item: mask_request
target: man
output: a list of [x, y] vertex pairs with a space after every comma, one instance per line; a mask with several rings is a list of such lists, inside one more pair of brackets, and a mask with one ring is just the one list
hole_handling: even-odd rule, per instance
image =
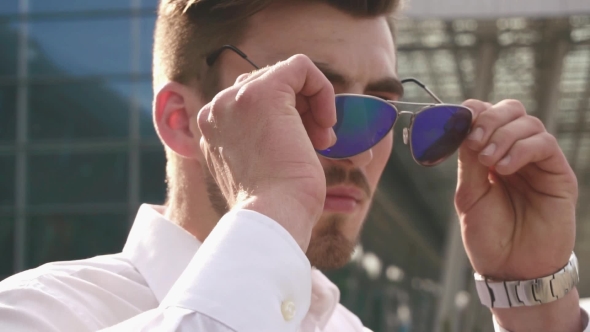
[[[160, 5], [155, 36], [154, 59], [154, 123], [167, 152], [169, 198], [166, 207], [141, 206], [123, 253], [81, 261], [50, 264], [9, 278], [0, 285], [0, 321], [5, 331], [292, 331], [363, 331], [362, 322], [338, 303], [338, 290], [317, 269], [338, 268], [348, 261], [393, 145], [391, 129], [364, 150], [342, 159], [329, 159], [321, 156], [338, 141], [332, 128], [337, 121], [334, 93], [350, 93], [376, 96], [372, 100], [398, 100], [403, 92], [396, 74], [395, 47], [386, 18], [398, 5], [397, 0], [365, 1], [164, 0]], [[494, 280], [521, 281], [562, 274], [574, 247], [577, 181], [555, 139], [516, 101], [504, 101], [496, 105], [470, 99], [465, 103], [474, 116], [471, 134], [461, 146], [456, 207], [461, 220], [464, 243], [474, 269], [486, 279], [491, 294]], [[585, 326], [576, 288], [565, 288], [564, 295], [547, 303], [513, 308], [491, 308], [500, 327], [512, 331], [582, 331]], [[253, 72], [253, 65], [268, 66]]]

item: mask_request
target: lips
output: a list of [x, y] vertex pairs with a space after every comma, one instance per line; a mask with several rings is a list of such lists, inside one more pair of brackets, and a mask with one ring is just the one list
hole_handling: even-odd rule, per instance
[[324, 206], [324, 211], [329, 211], [341, 213], [349, 213], [354, 212], [366, 196], [363, 191], [359, 189], [354, 187], [349, 187], [339, 186], [337, 187], [328, 188], [327, 191], [326, 198]]
[[336, 197], [347, 198], [352, 199], [358, 202], [362, 201], [364, 199], [365, 195], [362, 190], [354, 187], [349, 187], [339, 186], [337, 187], [328, 188], [327, 190], [326, 197], [331, 196]]

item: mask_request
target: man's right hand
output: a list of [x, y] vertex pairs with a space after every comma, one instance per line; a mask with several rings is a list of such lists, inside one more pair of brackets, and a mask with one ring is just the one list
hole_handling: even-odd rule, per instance
[[313, 227], [321, 215], [326, 193], [325, 174], [314, 149], [325, 149], [335, 144], [336, 138], [332, 128], [336, 122], [335, 98], [333, 86], [308, 57], [301, 55], [295, 55], [287, 60], [249, 74], [240, 75], [233, 86], [222, 91], [208, 104], [200, 110], [196, 122], [202, 134], [200, 143], [209, 169], [227, 200], [231, 208], [244, 208], [262, 213], [280, 223], [296, 240], [303, 251], [307, 250]]

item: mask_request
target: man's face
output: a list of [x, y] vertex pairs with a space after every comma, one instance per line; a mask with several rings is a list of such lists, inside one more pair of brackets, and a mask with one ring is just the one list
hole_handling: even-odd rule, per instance
[[[304, 54], [314, 61], [332, 82], [336, 93], [368, 94], [388, 99], [398, 98], [386, 84], [374, 84], [395, 77], [395, 52], [391, 33], [385, 18], [354, 18], [326, 4], [295, 2], [289, 5], [284, 4], [265, 9], [251, 18], [250, 26], [242, 43], [235, 45], [246, 53], [250, 59], [260, 66], [270, 65], [296, 54]], [[320, 159], [326, 173], [328, 192], [323, 214], [313, 231], [307, 255], [313, 266], [322, 269], [339, 268], [348, 262], [371, 204], [372, 197], [391, 151], [393, 140], [391, 131], [382, 141], [370, 150], [349, 159], [339, 160]], [[245, 61], [231, 52], [224, 52], [219, 60], [222, 87], [231, 86], [240, 74], [252, 71], [252, 67]], [[216, 210], [221, 213], [225, 207], [221, 194], [210, 176], [208, 182], [209, 195]]]

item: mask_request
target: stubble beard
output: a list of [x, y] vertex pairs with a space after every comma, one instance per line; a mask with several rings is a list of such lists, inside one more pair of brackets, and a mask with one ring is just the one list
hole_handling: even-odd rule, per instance
[[[350, 261], [355, 245], [358, 240], [358, 234], [352, 239], [347, 238], [342, 231], [345, 222], [354, 222], [344, 215], [336, 214], [329, 214], [321, 217], [313, 231], [309, 246], [306, 254], [312, 266], [320, 270], [331, 270], [341, 268]], [[360, 171], [354, 170], [349, 172], [339, 167], [332, 167], [325, 170], [326, 176], [326, 181], [328, 186], [344, 183], [350, 183], [362, 188], [371, 196], [369, 186], [365, 177]], [[221, 190], [213, 177], [209, 171], [205, 168], [204, 173], [208, 197], [212, 207], [220, 218], [229, 211], [229, 206]]]
[[341, 231], [345, 222], [349, 222], [345, 216], [339, 215], [328, 215], [320, 218], [311, 238], [306, 255], [310, 261], [311, 265], [320, 270], [334, 270], [342, 267], [349, 262], [355, 246], [356, 242], [347, 238]]

